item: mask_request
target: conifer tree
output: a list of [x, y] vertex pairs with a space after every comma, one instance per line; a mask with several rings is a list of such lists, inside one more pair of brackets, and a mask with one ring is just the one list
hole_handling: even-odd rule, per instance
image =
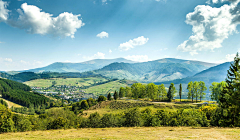
[[239, 62], [240, 64], [240, 59], [238, 54], [237, 52], [236, 58], [235, 56], [234, 60], [229, 69], [227, 72], [228, 72], [226, 80], [226, 86], [224, 87], [222, 92], [221, 92], [219, 97], [220, 107], [226, 110], [227, 110], [229, 115], [233, 115], [229, 118], [231, 118], [232, 125], [239, 126], [240, 126], [240, 119], [239, 115], [240, 111], [240, 87], [239, 89], [240, 83], [240, 67]]
[[117, 100], [119, 97], [118, 93], [116, 92], [118, 91], [115, 91], [113, 97], [114, 95], [114, 99]]
[[108, 93], [107, 98], [109, 101], [112, 100], [112, 97], [109, 91], [109, 95]]
[[180, 82], [179, 89], [179, 93], [180, 101], [181, 103], [182, 91], [182, 84]]
[[175, 96], [176, 90], [173, 83], [171, 83], [171, 86], [170, 84], [169, 89], [167, 95], [169, 101], [171, 102], [174, 96]]

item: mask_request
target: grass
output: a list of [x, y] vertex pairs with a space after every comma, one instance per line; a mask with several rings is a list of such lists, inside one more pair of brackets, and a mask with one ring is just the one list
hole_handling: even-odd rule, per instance
[[95, 83], [99, 82], [103, 82], [108, 80], [107, 79], [99, 77], [91, 77], [87, 78], [59, 78], [43, 79], [38, 79], [25, 82], [23, 83], [29, 85], [29, 86], [40, 87], [47, 87], [52, 86], [52, 82], [55, 81], [56, 81], [57, 85], [56, 83], [57, 86], [61, 85], [74, 86], [88, 86]]
[[120, 88], [121, 87], [125, 87], [128, 85], [124, 83], [120, 83], [119, 80], [118, 81], [114, 81], [101, 85], [94, 86], [84, 90], [88, 93], [96, 93], [97, 95], [102, 94], [106, 94], [110, 92], [110, 93], [114, 93], [115, 89], [117, 92]]
[[105, 139], [112, 140], [110, 139], [137, 140], [135, 139], [144, 140], [154, 140], [158, 139], [167, 140], [192, 139], [208, 140], [206, 139], [214, 140], [236, 140], [240, 139], [240, 129], [236, 128], [203, 128], [181, 127], [130, 127], [126, 128], [91, 128], [79, 129], [59, 130], [37, 131], [28, 132], [8, 133], [0, 135], [0, 139], [5, 140], [13, 140], [17, 139], [26, 140], [31, 140], [35, 139], [40, 140], [54, 139], [75, 140], [94, 140]]
[[6, 102], [8, 103], [8, 107], [11, 108], [12, 106], [15, 107], [24, 107], [20, 105], [7, 100], [0, 97], [0, 99], [2, 99]]

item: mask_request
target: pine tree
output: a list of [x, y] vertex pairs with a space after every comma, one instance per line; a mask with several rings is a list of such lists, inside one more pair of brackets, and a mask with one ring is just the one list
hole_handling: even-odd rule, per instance
[[118, 91], [115, 91], [113, 97], [114, 95], [114, 99], [117, 100], [119, 96], [117, 92]]
[[180, 82], [179, 89], [179, 93], [180, 101], [181, 103], [182, 91], [182, 84]]
[[171, 83], [171, 86], [170, 84], [169, 89], [167, 95], [169, 101], [171, 102], [174, 96], [175, 96], [176, 90], [173, 83]]
[[228, 72], [226, 80], [226, 86], [224, 87], [222, 92], [221, 92], [219, 97], [220, 107], [226, 110], [228, 110], [229, 113], [227, 114], [233, 115], [229, 118], [232, 118], [232, 125], [239, 126], [240, 124], [240, 118], [238, 117], [240, 112], [240, 90], [239, 88], [240, 84], [239, 79], [240, 81], [240, 67], [239, 62], [240, 64], [240, 59], [238, 54], [238, 52], [235, 58], [229, 69], [227, 72]]
[[109, 95], [108, 93], [107, 98], [109, 101], [112, 100], [112, 97], [109, 91]]

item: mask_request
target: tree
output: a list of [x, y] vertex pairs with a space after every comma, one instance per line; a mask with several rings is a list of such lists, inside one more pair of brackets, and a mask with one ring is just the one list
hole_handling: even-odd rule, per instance
[[155, 99], [157, 95], [158, 90], [158, 86], [153, 83], [149, 83], [148, 85], [147, 83], [147, 97], [151, 99]]
[[173, 83], [171, 83], [171, 85], [169, 87], [168, 94], [167, 92], [168, 101], [169, 99], [170, 103], [175, 95], [176, 91], [176, 89]]
[[88, 102], [85, 100], [84, 99], [81, 103], [81, 109], [85, 109], [84, 110], [89, 108]]
[[115, 91], [113, 97], [114, 95], [114, 99], [117, 100], [119, 96], [117, 92], [118, 91]]
[[52, 87], [56, 85], [58, 83], [55, 81], [52, 82]]
[[106, 101], [107, 99], [105, 96], [101, 95], [100, 95], [98, 99], [98, 102]]
[[110, 91], [107, 96], [107, 98], [109, 101], [112, 100], [112, 95], [111, 97]]
[[132, 97], [132, 92], [130, 87], [126, 87], [125, 92], [127, 97]]
[[208, 90], [207, 89], [207, 87], [206, 87], [204, 82], [202, 81], [200, 81], [199, 84], [199, 93], [200, 101], [201, 103], [201, 99], [205, 98], [206, 93], [204, 91]]
[[120, 87], [119, 94], [119, 98], [121, 98], [125, 97], [125, 89], [122, 87]]
[[160, 98], [161, 95], [163, 101], [163, 97], [166, 97], [167, 93], [167, 92], [165, 88], [164, 84], [162, 84], [158, 86], [158, 95], [159, 93], [158, 97]]
[[182, 84], [180, 82], [179, 89], [179, 93], [180, 101], [181, 103], [182, 91]]
[[197, 104], [197, 99], [199, 96], [199, 84], [196, 80], [193, 84], [193, 89], [194, 97], [196, 98], [196, 102]]
[[187, 86], [188, 92], [188, 99], [191, 99], [192, 97], [192, 104], [193, 102], [194, 95], [193, 82], [192, 81], [188, 83], [188, 88]]
[[238, 53], [234, 59], [233, 63], [231, 63], [231, 65], [228, 71], [226, 81], [226, 85], [220, 93], [219, 99], [220, 107], [228, 111], [228, 114], [231, 115], [232, 120], [231, 121], [231, 125], [236, 126], [240, 126], [240, 116], [239, 118], [240, 110], [240, 87], [239, 89], [240, 83], [240, 64], [240, 59]]
[[142, 84], [140, 83], [135, 83], [131, 86], [131, 90], [133, 94], [133, 98], [138, 99], [140, 96]]
[[211, 86], [209, 88], [211, 92], [211, 96], [210, 94], [211, 99], [217, 101], [218, 104], [219, 102], [220, 95], [223, 91], [223, 89], [226, 85], [226, 82], [222, 81], [224, 82], [219, 83], [217, 82], [213, 82]]

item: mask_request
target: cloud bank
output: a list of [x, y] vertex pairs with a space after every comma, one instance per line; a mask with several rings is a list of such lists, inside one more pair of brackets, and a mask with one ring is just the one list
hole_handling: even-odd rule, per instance
[[126, 59], [138, 62], [144, 62], [151, 61], [148, 57], [147, 55], [129, 55], [123, 58], [125, 58]]
[[209, 2], [215, 3], [228, 1], [232, 3], [226, 4], [220, 7], [221, 8], [216, 8], [206, 5], [201, 5], [197, 6], [194, 10], [194, 12], [187, 14], [186, 19], [186, 23], [193, 26], [192, 28], [193, 34], [193, 35], [189, 37], [189, 39], [185, 41], [181, 44], [178, 46], [178, 50], [185, 52], [189, 52], [191, 55], [198, 54], [199, 51], [207, 50], [211, 50], [213, 51], [214, 49], [222, 47], [222, 42], [226, 39], [232, 34], [236, 32], [237, 32], [236, 28], [240, 21], [240, 15], [238, 5], [240, 1], [240, 0], [223, 0], [219, 1], [213, 0]]
[[11, 26], [26, 30], [28, 33], [32, 34], [49, 35], [55, 37], [69, 37], [74, 38], [74, 35], [78, 29], [85, 25], [84, 24], [81, 19], [78, 18], [82, 15], [74, 15], [71, 13], [65, 12], [60, 14], [56, 17], [53, 17], [53, 15], [49, 13], [44, 12], [44, 11], [36, 6], [32, 5], [28, 5], [26, 2], [21, 5], [21, 9], [16, 9], [19, 14], [19, 16], [17, 20], [10, 20], [8, 19], [9, 11], [7, 8], [7, 3], [0, 0], [0, 21], [4, 21]]
[[122, 51], [127, 51], [134, 48], [136, 46], [138, 46], [146, 44], [148, 42], [149, 38], [146, 38], [143, 36], [136, 38], [132, 40], [130, 40], [127, 42], [120, 44], [119, 49]]

